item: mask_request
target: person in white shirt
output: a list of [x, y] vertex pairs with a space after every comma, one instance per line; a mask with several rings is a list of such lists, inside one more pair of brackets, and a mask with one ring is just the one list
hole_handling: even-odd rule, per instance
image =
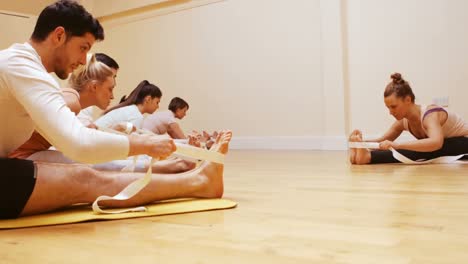
[[[66, 79], [75, 68], [86, 63], [86, 55], [95, 41], [104, 40], [104, 32], [99, 22], [80, 5], [76, 1], [60, 0], [46, 7], [38, 17], [34, 31], [29, 41], [23, 44], [15, 44], [5, 50], [0, 51], [0, 119], [3, 123], [0, 133], [0, 207], [0, 218], [12, 218], [51, 211], [77, 203], [91, 203], [100, 195], [115, 195], [130, 183], [141, 177], [138, 173], [99, 172], [86, 165], [46, 163], [7, 158], [8, 154], [29, 139], [35, 129], [49, 142], [73, 160], [86, 163], [96, 163], [125, 158], [129, 156], [143, 154], [159, 158], [166, 158], [177, 149], [173, 140], [167, 137], [134, 134], [126, 136], [107, 133], [85, 127], [67, 106], [58, 84], [49, 73], [54, 72], [59, 78]], [[151, 182], [144, 190], [129, 200], [117, 202], [106, 202], [102, 205], [113, 207], [128, 207], [152, 202], [157, 200], [184, 197], [221, 197], [223, 192], [223, 165], [207, 162], [198, 168], [187, 173], [167, 175], [153, 174]], [[216, 152], [227, 153], [231, 135], [229, 131], [219, 137]]]
[[[116, 71], [108, 65], [97, 60], [98, 57], [88, 53], [89, 58], [86, 65], [74, 71], [69, 78], [68, 81], [71, 88], [61, 88], [67, 105], [76, 115], [80, 112], [82, 107], [96, 106], [102, 109], [106, 109], [114, 97], [113, 92], [115, 85], [115, 79]], [[76, 163], [66, 157], [61, 152], [54, 150], [48, 150], [52, 145], [37, 132], [34, 132], [30, 139], [17, 149], [9, 154], [8, 158], [16, 158], [27, 159], [37, 161], [61, 163]], [[163, 173], [174, 173], [187, 171], [195, 167], [195, 163], [176, 158], [162, 161], [155, 163], [152, 167], [152, 172]], [[119, 171], [133, 162], [133, 158], [129, 160], [113, 161], [107, 163], [94, 165], [93, 168], [101, 170]], [[148, 163], [143, 162], [139, 162], [133, 171], [146, 172], [148, 168]], [[122, 131], [126, 130], [125, 125], [116, 124], [111, 129]], [[87, 127], [93, 127], [94, 123], [90, 123]]]
[[130, 123], [134, 126], [132, 130], [141, 129], [145, 113], [152, 114], [158, 109], [160, 100], [162, 96], [161, 90], [155, 85], [146, 80], [140, 82], [136, 88], [132, 91], [128, 97], [124, 96], [121, 100], [119, 104], [105, 111], [101, 117], [97, 119], [94, 123], [96, 126], [109, 128], [117, 124], [124, 122]]

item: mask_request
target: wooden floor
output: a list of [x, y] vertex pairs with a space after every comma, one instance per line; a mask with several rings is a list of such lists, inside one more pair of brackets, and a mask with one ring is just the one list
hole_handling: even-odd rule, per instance
[[124, 263], [128, 264], [157, 263], [390, 263], [468, 263], [468, 164], [432, 165], [415, 166], [391, 165], [352, 166], [347, 163], [346, 152], [280, 151], [231, 151], [228, 157], [225, 175], [225, 197], [240, 203], [236, 209], [177, 215], [33, 228], [0, 231], [0, 263]]

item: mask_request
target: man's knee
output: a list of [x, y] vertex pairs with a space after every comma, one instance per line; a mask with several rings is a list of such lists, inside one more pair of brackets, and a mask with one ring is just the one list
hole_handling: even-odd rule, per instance
[[80, 186], [86, 189], [88, 189], [93, 186], [95, 186], [98, 184], [102, 184], [102, 183], [105, 179], [100, 172], [86, 165], [77, 164], [75, 165], [68, 165], [73, 167], [73, 170], [71, 170], [69, 177], [72, 182], [73, 180], [73, 186]]

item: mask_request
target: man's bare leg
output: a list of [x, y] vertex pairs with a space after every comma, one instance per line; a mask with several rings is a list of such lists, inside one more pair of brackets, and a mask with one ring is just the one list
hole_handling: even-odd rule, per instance
[[[78, 164], [57, 164], [36, 162], [37, 168], [37, 179], [35, 187], [31, 196], [23, 210], [22, 215], [28, 215], [41, 213], [61, 208], [78, 203], [91, 203], [100, 195], [114, 196], [129, 184], [144, 175], [140, 173], [108, 172], [95, 170], [86, 165]], [[146, 204], [155, 201], [176, 198], [213, 198], [222, 197], [224, 189], [223, 182], [223, 165], [205, 161], [199, 168], [188, 172], [176, 174], [153, 174], [151, 183], [135, 196], [126, 201], [103, 201], [102, 205], [113, 207], [128, 207]], [[213, 150], [224, 154], [228, 153], [228, 146], [232, 136], [232, 132], [223, 132], [218, 138], [218, 142], [213, 146]]]
[[[196, 163], [189, 161], [184, 160], [180, 158], [169, 158], [171, 159], [163, 160], [159, 161], [153, 164], [152, 168], [152, 172], [154, 173], [169, 174], [185, 172], [193, 169], [196, 167]], [[124, 168], [134, 163], [133, 159], [129, 159], [127, 160], [117, 160], [105, 163], [98, 164], [91, 166], [95, 169], [101, 171], [120, 171]], [[150, 163], [150, 159], [146, 160], [138, 159], [134, 168], [134, 172], [146, 172]]]
[[[188, 171], [193, 169], [196, 167], [196, 163], [190, 161], [186, 161], [179, 158], [175, 158], [156, 162], [152, 167], [153, 173], [160, 173], [164, 174], [169, 173], [178, 173]], [[61, 152], [52, 150], [47, 150], [34, 153], [27, 159], [41, 162], [56, 163], [71, 164], [76, 162], [67, 158]], [[132, 158], [127, 160], [118, 160], [105, 163], [92, 165], [93, 168], [97, 170], [108, 171], [120, 171], [127, 166], [134, 163]], [[135, 172], [146, 172], [148, 168], [149, 162], [138, 161], [135, 168]]]
[[[358, 164], [360, 165], [365, 164], [369, 164], [371, 160], [371, 154], [369, 150], [370, 149], [360, 148], [350, 148], [349, 150], [349, 154], [350, 162], [353, 164]], [[349, 137], [349, 141], [352, 142], [362, 142], [362, 133], [358, 130], [354, 130]]]

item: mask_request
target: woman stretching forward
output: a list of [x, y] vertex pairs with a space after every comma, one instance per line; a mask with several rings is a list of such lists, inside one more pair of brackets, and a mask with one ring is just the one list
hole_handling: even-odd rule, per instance
[[[412, 160], [431, 159], [443, 156], [455, 156], [464, 154], [468, 154], [468, 123], [456, 114], [448, 110], [437, 105], [430, 105], [426, 107], [421, 105], [415, 104], [415, 96], [408, 82], [404, 80], [399, 72], [391, 75], [392, 80], [387, 86], [384, 93], [384, 102], [390, 113], [396, 120], [390, 128], [382, 137], [372, 140], [364, 140], [367, 142], [379, 142], [380, 150], [375, 150], [371, 151], [367, 149], [356, 148], [350, 148], [350, 162], [353, 164], [362, 164], [389, 163], [400, 162], [393, 157], [390, 147], [396, 150]], [[394, 142], [404, 130], [409, 131], [417, 140], [400, 143]], [[363, 142], [362, 132], [358, 130], [354, 130], [348, 139], [352, 142]]]

